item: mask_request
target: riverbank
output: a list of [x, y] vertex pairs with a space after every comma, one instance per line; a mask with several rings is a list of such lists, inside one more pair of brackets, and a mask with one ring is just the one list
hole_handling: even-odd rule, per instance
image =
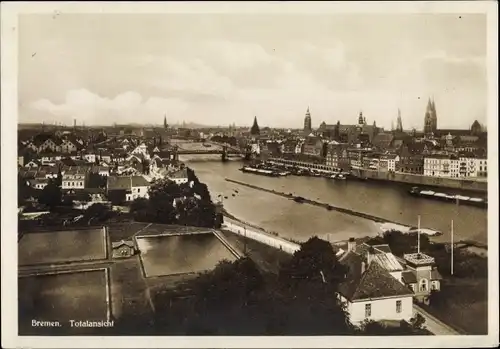
[[254, 224], [246, 222], [237, 217], [236, 217], [228, 212], [224, 209], [222, 211], [225, 218], [228, 218], [233, 221], [240, 224], [244, 227], [246, 226], [255, 229], [261, 233], [269, 235], [269, 237], [276, 237], [287, 241], [296, 244], [300, 244], [301, 242], [293, 239], [280, 236], [277, 232], [272, 231], [268, 231]]
[[488, 193], [488, 184], [486, 179], [482, 180], [477, 180], [441, 177], [433, 177], [416, 174], [393, 172], [387, 172], [365, 169], [353, 169], [351, 172], [352, 176], [361, 180], [369, 180], [390, 183], [397, 183], [415, 186], [419, 186], [429, 188], [439, 188], [456, 189], [469, 192]]

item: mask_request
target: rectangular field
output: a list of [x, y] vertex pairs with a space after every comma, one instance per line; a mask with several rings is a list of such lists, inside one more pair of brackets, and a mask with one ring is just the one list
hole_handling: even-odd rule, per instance
[[47, 264], [78, 261], [83, 261], [105, 259], [107, 255], [106, 250], [106, 235], [103, 229], [88, 229], [84, 230], [77, 230], [42, 232], [25, 234], [20, 241], [18, 245], [19, 251], [18, 260], [20, 266], [27, 265]]
[[109, 312], [108, 300], [107, 273], [105, 269], [26, 276], [18, 278], [18, 302], [20, 331], [24, 328], [29, 328], [33, 319], [44, 321], [59, 321], [63, 327], [69, 327], [69, 320], [106, 320]]
[[137, 244], [141, 253], [141, 261], [146, 277], [152, 277], [184, 273], [199, 272], [212, 269], [216, 266], [218, 262], [224, 259], [232, 261], [236, 258], [222, 243], [216, 236], [211, 233], [206, 233], [202, 234], [180, 235], [149, 237], [137, 236]]

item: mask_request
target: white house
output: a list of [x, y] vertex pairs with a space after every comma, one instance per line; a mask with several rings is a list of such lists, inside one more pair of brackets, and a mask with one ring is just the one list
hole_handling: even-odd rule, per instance
[[62, 189], [84, 189], [86, 184], [87, 176], [87, 169], [78, 167], [71, 167], [63, 173], [62, 184]]
[[86, 153], [85, 155], [84, 153], [84, 158], [87, 162], [94, 163], [96, 162], [96, 154], [94, 153]]
[[341, 261], [349, 266], [349, 271], [346, 281], [340, 284], [339, 289], [339, 297], [341, 301], [345, 303], [346, 307], [351, 323], [355, 325], [360, 325], [364, 320], [383, 321], [409, 321], [413, 316], [413, 292], [406, 286], [390, 274], [385, 268], [380, 265], [378, 261], [374, 261], [367, 265], [360, 256], [351, 252], [349, 252], [342, 256]]
[[30, 186], [33, 188], [40, 190], [44, 189], [47, 185], [48, 183], [48, 179], [42, 179], [38, 178], [36, 179], [32, 179], [28, 181]]
[[360, 325], [364, 320], [383, 321], [409, 321], [413, 316], [413, 302], [414, 292], [403, 281], [404, 268], [392, 253], [388, 245], [369, 245], [365, 243], [357, 246], [354, 239], [350, 239], [347, 248], [347, 252], [340, 257], [340, 262], [349, 268], [346, 280], [339, 285], [339, 299], [345, 303], [351, 322], [355, 325]]
[[132, 154], [137, 155], [142, 154], [143, 157], [147, 159], [151, 158], [150, 157], [149, 155], [147, 146], [143, 143], [142, 143], [134, 149], [131, 153]]
[[126, 201], [132, 201], [138, 198], [149, 198], [148, 189], [149, 191], [150, 183], [142, 176], [131, 176], [130, 179], [130, 193], [126, 193]]
[[457, 160], [456, 158], [448, 155], [440, 155], [436, 154], [424, 158], [424, 175], [432, 177], [451, 177], [452, 162]]
[[170, 173], [166, 175], [169, 180], [176, 182], [175, 183], [180, 185], [181, 184], [187, 183], [188, 181], [187, 169], [185, 168]]

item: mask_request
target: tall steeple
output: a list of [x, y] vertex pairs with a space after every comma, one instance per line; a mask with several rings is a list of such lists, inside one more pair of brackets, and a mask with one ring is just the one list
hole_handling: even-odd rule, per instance
[[365, 124], [366, 122], [364, 116], [363, 118], [363, 114], [362, 111], [360, 111], [358, 119], [358, 125], [361, 126]]
[[310, 113], [309, 106], [308, 107], [305, 115], [304, 122], [304, 132], [307, 136], [308, 135], [312, 132], [312, 121]]
[[424, 121], [424, 133], [427, 134], [432, 134], [436, 132], [437, 128], [437, 116], [435, 104], [434, 99], [429, 98], [426, 110]]
[[399, 108], [398, 109], [397, 126], [396, 130], [399, 132], [403, 132], [402, 120], [401, 116], [401, 112]]
[[256, 115], [254, 118], [254, 121], [250, 131], [251, 135], [255, 135], [254, 136], [260, 135], [260, 129], [258, 125]]
[[165, 114], [164, 119], [164, 128], [167, 129], [168, 127], [166, 116]]

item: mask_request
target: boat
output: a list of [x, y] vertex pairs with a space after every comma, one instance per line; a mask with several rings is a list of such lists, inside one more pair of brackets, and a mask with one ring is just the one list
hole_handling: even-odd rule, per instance
[[337, 179], [343, 180], [347, 179], [346, 178], [344, 174], [338, 174]]
[[336, 176], [338, 175], [334, 174], [330, 176], [331, 179], [335, 179], [338, 177]]
[[452, 195], [444, 193], [436, 192], [429, 190], [422, 190], [417, 187], [412, 187], [409, 193], [414, 196], [428, 198], [441, 201], [459, 204], [469, 205], [473, 206], [487, 208], [487, 199], [483, 198], [478, 198], [466, 196], [458, 195]]
[[303, 197], [297, 196], [292, 199], [296, 202], [300, 203], [304, 202], [305, 199]]
[[247, 166], [246, 166], [239, 169], [243, 172], [247, 173], [251, 173], [263, 175], [273, 177], [277, 177], [280, 175], [274, 171], [270, 170], [263, 169]]

